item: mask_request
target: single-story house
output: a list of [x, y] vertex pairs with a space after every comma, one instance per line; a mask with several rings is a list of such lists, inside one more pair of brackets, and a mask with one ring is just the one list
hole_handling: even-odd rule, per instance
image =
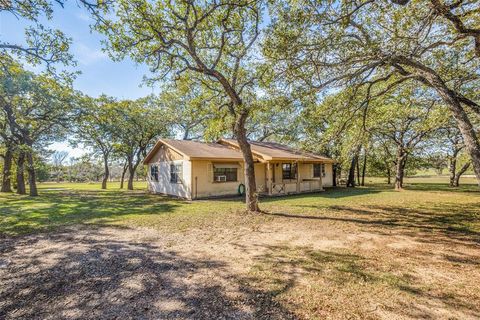
[[[175, 196], [190, 199], [230, 195], [235, 195], [244, 190], [244, 161], [237, 142], [232, 139], [221, 139], [215, 143], [208, 143], [186, 140], [160, 139], [146, 156], [143, 163], [148, 166], [148, 188], [150, 192]], [[255, 161], [254, 165], [257, 193], [267, 195], [277, 195], [317, 191], [322, 191], [324, 187], [333, 186], [333, 166], [334, 160], [317, 154], [302, 152], [278, 143], [250, 141], [253, 156]]]

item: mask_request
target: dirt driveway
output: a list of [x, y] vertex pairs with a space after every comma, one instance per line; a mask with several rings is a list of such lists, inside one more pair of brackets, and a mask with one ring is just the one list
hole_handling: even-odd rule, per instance
[[411, 318], [470, 319], [480, 318], [480, 249], [477, 237], [468, 237], [398, 224], [387, 224], [373, 218], [366, 218], [363, 212], [347, 212], [341, 217], [304, 217], [277, 214], [258, 223], [239, 225], [235, 228], [196, 229], [173, 233], [145, 228], [79, 226], [48, 233], [2, 239], [0, 248], [0, 319], [297, 319], [407, 319]]

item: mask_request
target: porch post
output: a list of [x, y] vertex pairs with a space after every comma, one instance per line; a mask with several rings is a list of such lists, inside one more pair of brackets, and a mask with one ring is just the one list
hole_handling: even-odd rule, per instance
[[323, 186], [323, 169], [322, 171], [324, 164], [322, 163], [320, 163], [320, 170], [319, 185], [319, 189], [320, 191], [324, 191]]
[[300, 162], [296, 161], [296, 172], [297, 170], [296, 179], [297, 177], [296, 184], [296, 192], [299, 193], [300, 193], [300, 172], [299, 163]]
[[267, 162], [267, 180], [268, 194], [271, 195], [272, 195], [272, 166], [270, 162]]

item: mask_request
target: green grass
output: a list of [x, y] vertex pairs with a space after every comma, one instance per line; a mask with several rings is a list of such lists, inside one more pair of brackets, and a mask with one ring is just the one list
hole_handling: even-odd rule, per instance
[[[172, 245], [165, 243], [168, 248], [184, 244], [196, 254], [211, 247], [222, 248], [225, 235], [231, 246], [237, 243], [256, 252], [244, 261], [245, 275], [238, 280], [242, 287], [254, 289], [256, 300], [273, 301], [298, 317], [307, 319], [340, 318], [378, 318], [377, 309], [387, 313], [383, 318], [435, 318], [450, 315], [454, 318], [466, 318], [462, 315], [477, 315], [480, 309], [480, 293], [475, 285], [478, 274], [478, 245], [480, 241], [480, 189], [473, 183], [465, 184], [458, 188], [448, 188], [448, 177], [416, 177], [407, 179], [405, 190], [399, 192], [375, 178], [367, 178], [367, 187], [329, 189], [324, 192], [261, 199], [261, 207], [267, 213], [258, 215], [246, 214], [241, 198], [189, 201], [145, 193], [145, 182], [136, 183], [134, 191], [120, 190], [117, 184], [110, 184], [109, 190], [101, 190], [99, 184], [44, 183], [39, 185], [40, 197], [0, 194], [0, 238], [47, 232], [73, 225], [112, 225], [120, 227], [118, 233], [124, 231], [123, 227], [141, 227], [159, 230], [163, 234], [174, 234]], [[440, 306], [439, 313], [421, 313], [427, 310], [438, 310], [431, 305]], [[347, 243], [343, 246], [328, 245], [329, 241]], [[218, 255], [225, 259], [224, 254], [220, 249]], [[249, 244], [250, 235], [255, 241]]]
[[[145, 182], [136, 183], [134, 191], [120, 190], [117, 184], [111, 184], [107, 190], [101, 190], [99, 184], [60, 183], [45, 183], [39, 185], [40, 197], [21, 196], [14, 194], [0, 194], [0, 233], [7, 235], [16, 235], [50, 230], [63, 226], [75, 224], [113, 224], [131, 226], [141, 226], [178, 231], [185, 231], [192, 227], [199, 228], [207, 228], [219, 226], [234, 226], [240, 222], [257, 223], [277, 217], [288, 216], [339, 220], [358, 219], [358, 216], [367, 217], [363, 223], [382, 224], [386, 226], [402, 226], [414, 228], [431, 228], [437, 230], [479, 233], [480, 193], [475, 185], [471, 184], [455, 189], [437, 183], [423, 182], [417, 179], [415, 183], [409, 182], [405, 191], [397, 192], [383, 184], [373, 184], [367, 187], [351, 189], [341, 188], [328, 190], [322, 193], [297, 195], [293, 196], [261, 199], [261, 207], [269, 213], [252, 219], [240, 214], [244, 207], [240, 199], [229, 199], [188, 201], [145, 193]], [[413, 214], [406, 213], [413, 210]]]

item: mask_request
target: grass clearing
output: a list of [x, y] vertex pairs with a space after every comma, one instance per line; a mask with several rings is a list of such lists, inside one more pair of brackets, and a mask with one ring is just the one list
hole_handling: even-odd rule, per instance
[[[277, 318], [326, 319], [357, 318], [368, 319], [417, 318], [474, 319], [480, 317], [480, 290], [476, 283], [480, 275], [480, 193], [474, 184], [466, 184], [457, 189], [448, 188], [443, 180], [427, 178], [411, 178], [405, 191], [397, 192], [373, 179], [369, 187], [332, 189], [322, 193], [262, 199], [261, 206], [267, 213], [259, 215], [244, 214], [241, 199], [187, 201], [146, 194], [142, 183], [133, 191], [115, 189], [101, 190], [98, 184], [41, 184], [39, 198], [1, 194], [0, 199], [0, 231], [5, 241], [0, 249], [8, 266], [0, 270], [0, 281], [5, 288], [0, 306], [0, 317], [9, 318], [14, 310], [21, 310], [26, 317], [33, 315], [37, 306], [53, 317], [73, 312], [71, 318], [79, 318], [93, 312], [91, 307], [68, 300], [88, 292], [103, 292], [92, 317], [107, 318], [112, 315], [121, 316], [120, 310], [133, 313], [140, 304], [150, 306], [139, 313], [146, 317], [167, 318]], [[115, 297], [117, 290], [126, 290], [125, 296]], [[29, 305], [18, 305], [23, 300], [32, 301]], [[151, 279], [160, 280], [152, 288]], [[163, 293], [159, 288], [170, 283]], [[101, 276], [96, 276], [95, 270], [102, 270]], [[44, 289], [39, 283], [56, 290]], [[69, 286], [62, 280], [69, 278]], [[75, 307], [64, 308], [63, 303]]]

